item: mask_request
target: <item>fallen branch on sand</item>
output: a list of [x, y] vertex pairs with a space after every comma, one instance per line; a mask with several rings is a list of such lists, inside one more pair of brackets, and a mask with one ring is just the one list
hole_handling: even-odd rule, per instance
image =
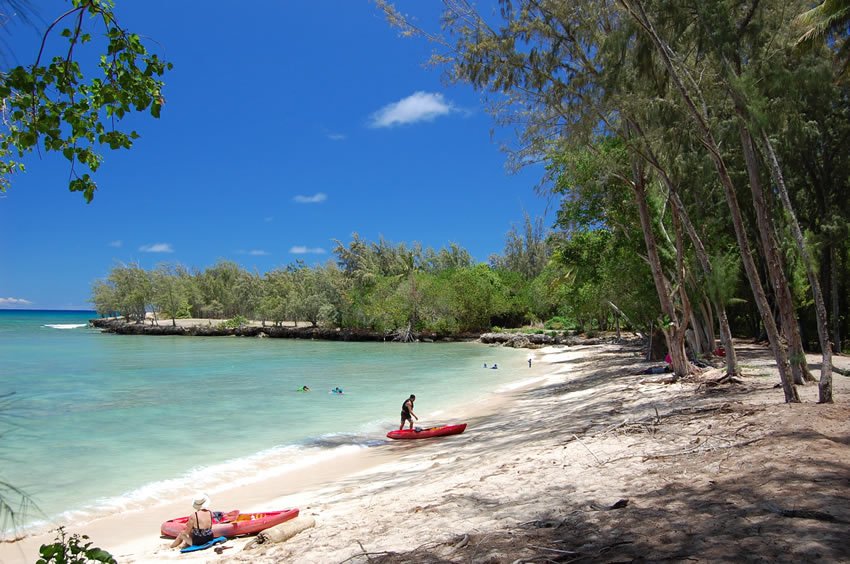
[[568, 555], [580, 555], [581, 553], [575, 551], [556, 549], [545, 547], [533, 545], [528, 545], [529, 547], [534, 549], [548, 551]]
[[576, 435], [573, 435], [573, 438], [587, 450], [596, 460], [598, 464], [602, 465], [603, 463]]
[[795, 518], [810, 519], [827, 522], [840, 523], [844, 523], [846, 522], [830, 514], [825, 512], [814, 510], [807, 510], [787, 509], [781, 508], [772, 504], [767, 504], [763, 507], [770, 512], [784, 517]]
[[601, 548], [596, 554], [580, 556], [574, 559], [568, 560], [567, 563], [573, 563], [586, 558], [597, 558], [603, 554], [616, 547], [629, 544], [633, 544], [634, 541], [620, 541]]
[[299, 533], [307, 529], [315, 526], [315, 519], [308, 516], [300, 516], [294, 519], [269, 528], [259, 533], [255, 539], [250, 542], [245, 546], [245, 550], [252, 549], [264, 544], [278, 543], [285, 542]]
[[[644, 461], [648, 460], [682, 456], [702, 452], [710, 452], [716, 450], [720, 450], [739, 447], [748, 445], [764, 439], [766, 436], [760, 436], [752, 439], [723, 446], [718, 446], [706, 447], [705, 444], [695, 448], [682, 451], [668, 453], [664, 453], [652, 455], [647, 455], [643, 457]], [[633, 458], [640, 455], [638, 455], [622, 458]]]

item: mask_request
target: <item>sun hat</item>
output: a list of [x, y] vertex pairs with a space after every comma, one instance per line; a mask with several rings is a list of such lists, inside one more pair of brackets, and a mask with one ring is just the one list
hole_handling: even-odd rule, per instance
[[209, 496], [205, 493], [197, 493], [193, 499], [193, 508], [197, 511], [203, 509], [208, 509], [210, 502]]

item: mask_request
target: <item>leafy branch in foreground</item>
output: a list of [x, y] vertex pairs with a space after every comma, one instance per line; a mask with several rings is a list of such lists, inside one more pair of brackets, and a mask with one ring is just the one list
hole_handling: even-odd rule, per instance
[[87, 535], [72, 534], [68, 536], [63, 527], [58, 527], [55, 543], [40, 546], [40, 557], [36, 564], [87, 564], [93, 562], [99, 562], [113, 564], [117, 562], [110, 553], [100, 548], [93, 546]]
[[[87, 202], [91, 201], [97, 187], [89, 172], [78, 173], [75, 165], [80, 164], [93, 173], [98, 169], [103, 159], [97, 149], [105, 145], [112, 149], [130, 148], [138, 135], [135, 130], [121, 131], [115, 124], [130, 113], [148, 110], [154, 118], [159, 118], [164, 99], [162, 93], [163, 82], [157, 78], [172, 68], [171, 64], [148, 52], [138, 36], [119, 26], [113, 12], [114, 3], [110, 0], [72, 0], [72, 7], [51, 23], [45, 31], [35, 63], [26, 67], [18, 66], [0, 74], [0, 115], [4, 130], [0, 132], [0, 191], [4, 191], [10, 186], [10, 176], [25, 169], [22, 159], [27, 152], [58, 151], [70, 162], [69, 190], [82, 192]], [[104, 29], [105, 53], [100, 55], [98, 66], [103, 75], [87, 77], [75, 57], [75, 50], [92, 41], [92, 34], [86, 31], [87, 15], [95, 27]], [[44, 61], [48, 40], [56, 28], [64, 22], [71, 22], [60, 34], [68, 40], [67, 52], [52, 57], [49, 63]]]
[[[32, 500], [26, 492], [5, 481], [0, 476], [0, 529], [6, 530], [9, 524], [14, 525], [17, 516], [25, 514], [34, 505]], [[0, 394], [0, 425], [0, 440], [8, 433], [6, 427], [15, 427], [14, 423], [9, 420], [14, 392]]]

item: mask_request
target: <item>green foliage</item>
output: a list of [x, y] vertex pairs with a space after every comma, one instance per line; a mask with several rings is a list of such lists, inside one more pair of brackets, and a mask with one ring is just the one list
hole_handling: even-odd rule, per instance
[[67, 535], [63, 527], [58, 527], [55, 543], [42, 545], [39, 552], [40, 556], [36, 564], [89, 564], [93, 562], [100, 562], [110, 564], [116, 564], [117, 562], [110, 553], [98, 547], [94, 547], [88, 536], [76, 534]]
[[[147, 51], [139, 36], [119, 26], [115, 17], [112, 0], [73, 0], [73, 7], [49, 26], [36, 61], [27, 67], [18, 66], [0, 74], [0, 95], [2, 99], [6, 129], [0, 136], [0, 192], [8, 189], [11, 174], [24, 171], [23, 156], [33, 151], [59, 152], [69, 161], [71, 171], [70, 190], [82, 192], [87, 202], [91, 201], [97, 186], [89, 172], [77, 172], [77, 164], [95, 173], [103, 160], [98, 148], [129, 149], [138, 135], [137, 131], [116, 129], [116, 124], [133, 112], [149, 111], [151, 117], [158, 118], [164, 101], [160, 77], [173, 66]], [[100, 76], [86, 77], [74, 56], [83, 45], [93, 41], [93, 34], [85, 29], [89, 25], [100, 25], [105, 38], [98, 64]], [[61, 36], [68, 39], [68, 48], [52, 58], [43, 50], [47, 37], [57, 25], [69, 20], [71, 28], [62, 29]]]
[[[745, 161], [742, 128], [750, 132], [764, 150], [766, 134], [776, 148], [795, 211], [810, 242], [823, 289], [829, 287], [833, 338], [838, 343], [849, 322], [839, 312], [846, 308], [850, 241], [850, 151], [845, 150], [850, 131], [850, 89], [840, 68], [850, 61], [850, 42], [846, 38], [847, 0], [826, 1], [815, 9], [807, 2], [757, 3], [747, 7], [733, 1], [683, 3], [672, 0], [620, 2], [500, 0], [498, 11], [482, 12], [471, 2], [446, 2], [441, 31], [421, 31], [385, 0], [377, 3], [405, 34], [436, 38], [447, 49], [432, 60], [445, 66], [447, 78], [487, 93], [498, 123], [515, 125], [518, 135], [508, 152], [512, 165], [545, 164], [545, 177], [561, 200], [558, 225], [564, 233], [553, 245], [552, 261], [531, 276], [516, 260], [522, 237], [513, 231], [502, 262], [490, 262], [533, 281], [521, 291], [508, 282], [506, 316], [516, 309], [543, 320], [560, 314], [585, 327], [605, 327], [617, 310], [636, 328], [647, 328], [665, 309], [670, 319], [682, 316], [686, 302], [744, 303], [739, 319], [759, 318], [749, 287], [769, 284], [755, 279], [767, 263], [759, 244], [740, 249], [745, 238], [785, 236], [791, 218], [778, 203], [768, 201], [770, 221], [754, 224], [751, 187], [775, 196], [764, 154], [757, 154], [752, 179]], [[811, 310], [810, 291], [796, 246], [786, 246], [782, 276], [790, 281], [798, 309]], [[736, 253], [757, 262], [750, 281], [740, 276]], [[803, 53], [793, 46], [803, 33], [816, 38], [816, 48]], [[737, 199], [745, 216], [739, 219]]]
[[544, 325], [545, 328], [551, 330], [565, 330], [573, 328], [574, 324], [566, 318], [561, 316], [556, 316], [546, 321]]
[[249, 320], [242, 316], [236, 316], [236, 317], [229, 319], [223, 321], [218, 324], [218, 327], [224, 329], [236, 329], [241, 328], [249, 324]]
[[520, 233], [516, 226], [512, 226], [506, 237], [505, 249], [501, 255], [495, 255], [490, 258], [490, 264], [494, 269], [519, 273], [527, 280], [531, 280], [540, 274], [547, 264], [550, 254], [550, 249], [547, 243], [542, 217], [533, 222], [531, 218], [526, 212], [522, 233]]

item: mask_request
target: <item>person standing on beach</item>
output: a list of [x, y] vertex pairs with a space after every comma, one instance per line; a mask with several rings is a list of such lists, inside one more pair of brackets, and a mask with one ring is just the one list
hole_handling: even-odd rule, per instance
[[402, 430], [404, 427], [405, 421], [409, 422], [411, 431], [413, 428], [413, 418], [418, 419], [418, 418], [413, 411], [414, 403], [415, 399], [415, 395], [411, 394], [408, 399], [403, 402], [401, 413], [401, 424], [399, 430]]

